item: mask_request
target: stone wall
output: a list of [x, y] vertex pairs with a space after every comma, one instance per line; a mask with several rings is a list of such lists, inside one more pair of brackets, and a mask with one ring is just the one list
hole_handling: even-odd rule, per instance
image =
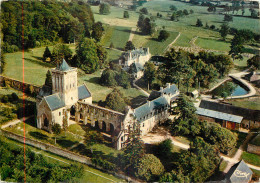
[[29, 94], [36, 93], [34, 94], [38, 94], [40, 90], [41, 87], [40, 86], [32, 85], [34, 84], [24, 83], [21, 81], [16, 80], [8, 77], [2, 76], [0, 76], [0, 84], [1, 86], [6, 85], [10, 86], [11, 87], [20, 91], [24, 91], [22, 90], [25, 89], [25, 92]]
[[254, 154], [260, 155], [260, 146], [257, 146], [252, 144], [248, 144], [247, 151], [251, 153], [255, 153]]

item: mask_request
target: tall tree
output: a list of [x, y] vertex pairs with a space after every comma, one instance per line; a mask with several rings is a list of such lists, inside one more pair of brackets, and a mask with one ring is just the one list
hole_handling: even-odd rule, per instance
[[123, 17], [125, 18], [129, 18], [129, 14], [128, 11], [124, 11]]
[[50, 70], [48, 70], [46, 74], [45, 85], [51, 88], [52, 88], [52, 78]]
[[155, 65], [151, 62], [147, 62], [144, 66], [144, 79], [145, 79], [147, 83], [148, 89], [149, 91], [149, 87], [154, 79], [155, 79], [156, 75], [156, 70]]
[[55, 135], [55, 145], [56, 143], [56, 138], [61, 132], [61, 126], [57, 123], [55, 123], [52, 127], [52, 131]]
[[133, 43], [131, 42], [133, 41], [127, 41], [127, 42], [124, 49], [125, 49], [125, 51], [131, 50], [135, 49], [135, 47]]
[[253, 69], [260, 69], [260, 56], [258, 55], [256, 55], [251, 58], [247, 60], [247, 64], [249, 67], [253, 67]]
[[225, 40], [230, 28], [228, 25], [228, 24], [225, 23], [221, 25], [221, 29], [219, 31], [221, 35], [221, 36], [223, 39], [224, 40]]
[[203, 25], [201, 20], [199, 19], [197, 19], [196, 26], [198, 27], [202, 27]]
[[76, 52], [77, 57], [76, 59], [76, 63], [77, 67], [79, 67], [87, 73], [92, 73], [96, 71], [99, 67], [99, 59], [97, 51], [97, 45], [96, 45], [94, 40], [93, 39], [85, 38], [77, 45]]
[[46, 46], [43, 56], [44, 62], [47, 58], [51, 58], [52, 56], [50, 51], [48, 47], [49, 46]]
[[52, 61], [53, 62], [57, 64], [61, 62], [63, 58], [69, 63], [71, 62], [72, 54], [72, 52], [68, 45], [62, 44], [58, 44], [54, 46], [51, 59]]
[[103, 26], [101, 22], [97, 22], [95, 23], [94, 24], [92, 30], [91, 37], [95, 39], [95, 40], [99, 42], [101, 40], [104, 30]]

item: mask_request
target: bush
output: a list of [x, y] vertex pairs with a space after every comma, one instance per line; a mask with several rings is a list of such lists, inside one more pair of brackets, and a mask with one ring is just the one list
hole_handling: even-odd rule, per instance
[[9, 99], [7, 95], [6, 95], [2, 97], [1, 101], [4, 103], [10, 102], [9, 101]]
[[157, 180], [164, 172], [164, 167], [158, 158], [156, 157], [152, 154], [145, 154], [138, 162], [136, 169], [136, 176], [146, 181], [150, 181]]
[[163, 30], [161, 30], [159, 34], [158, 39], [160, 41], [165, 41], [170, 35], [167, 31]]
[[171, 154], [172, 149], [173, 147], [171, 139], [167, 139], [158, 144], [158, 152], [160, 156], [165, 156], [169, 157]]
[[99, 157], [97, 158], [93, 158], [91, 159], [92, 163], [105, 169], [105, 170], [114, 171], [116, 170], [116, 165], [110, 162]]
[[11, 94], [12, 98], [13, 101], [17, 101], [19, 98], [16, 93], [13, 93]]

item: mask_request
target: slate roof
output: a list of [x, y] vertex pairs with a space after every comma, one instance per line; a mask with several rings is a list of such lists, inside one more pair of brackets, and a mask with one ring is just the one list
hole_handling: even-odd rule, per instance
[[140, 71], [141, 71], [145, 68], [139, 63], [134, 63], [137, 73]]
[[169, 88], [167, 85], [167, 87], [163, 89], [163, 92], [166, 94], [172, 94], [172, 95], [176, 93], [178, 90], [177, 86], [174, 84], [172, 84], [172, 86], [171, 84]]
[[216, 111], [202, 108], [198, 107], [196, 112], [199, 116], [200, 115], [209, 117], [223, 120], [237, 123], [241, 123], [241, 122], [243, 118], [242, 116], [233, 115], [226, 113]]
[[255, 121], [260, 121], [260, 110], [253, 110], [245, 108], [243, 108], [231, 105], [223, 104], [215, 102], [205, 100], [201, 100], [200, 106], [199, 107], [201, 108], [208, 109], [212, 110], [226, 113], [235, 115], [242, 116], [245, 118], [243, 119]]
[[129, 55], [131, 54], [132, 59], [134, 59], [140, 56], [144, 56], [148, 54], [148, 49], [146, 48], [140, 48], [138, 49], [133, 49], [135, 50], [128, 51], [124, 53], [123, 52], [123, 57], [128, 58]]
[[61, 64], [56, 68], [61, 71], [66, 71], [71, 70], [71, 68], [67, 63], [65, 60], [66, 59], [63, 59]]
[[145, 104], [139, 107], [134, 110], [134, 114], [138, 121], [142, 121], [142, 117], [143, 118], [148, 115], [149, 115], [156, 109], [160, 109], [167, 105], [169, 105], [167, 99], [164, 97], [162, 96], [152, 101], [149, 101]]
[[226, 175], [226, 179], [232, 183], [246, 183], [250, 181], [251, 177], [253, 172], [251, 170], [243, 160], [241, 160], [241, 161], [232, 166]]
[[[170, 87], [168, 86], [164, 88], [163, 88], [162, 92], [167, 95], [169, 94], [174, 95], [177, 91], [178, 93], [178, 89], [176, 85], [175, 84], [171, 84], [173, 85], [170, 85]], [[152, 91], [149, 96], [148, 100], [150, 101], [155, 99], [161, 96], [161, 92], [159, 91]], [[171, 98], [171, 101], [173, 98], [175, 97]]]
[[52, 111], [53, 111], [60, 108], [64, 107], [65, 105], [64, 101], [63, 101], [59, 95], [59, 94], [56, 93], [56, 94], [51, 95], [44, 98], [46, 101], [51, 110]]
[[85, 85], [82, 85], [78, 87], [78, 98], [79, 100], [84, 99], [90, 97], [91, 97], [91, 93], [90, 92]]
[[52, 90], [51, 87], [44, 85], [43, 85], [38, 94], [38, 97], [42, 97], [40, 98], [51, 95], [52, 94]]

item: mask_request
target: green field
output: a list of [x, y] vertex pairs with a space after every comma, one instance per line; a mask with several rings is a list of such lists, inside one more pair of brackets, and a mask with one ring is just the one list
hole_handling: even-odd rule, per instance
[[181, 34], [177, 41], [174, 43], [174, 47], [175, 46], [190, 47], [191, 45], [190, 44], [191, 38], [192, 40], [192, 35], [182, 34]]
[[133, 40], [132, 39], [133, 44], [137, 47], [149, 47], [151, 55], [159, 55], [163, 54], [163, 53], [169, 44], [174, 41], [178, 34], [178, 32], [169, 32], [170, 34], [169, 38], [165, 41], [161, 42], [157, 40], [158, 35], [152, 36], [154, 37], [148, 36], [144, 36], [139, 34], [135, 34]]
[[244, 99], [228, 100], [228, 102], [232, 103], [232, 105], [240, 107], [247, 108], [255, 110], [260, 110], [260, 98], [258, 97], [259, 98], [255, 98], [247, 99], [249, 98]]
[[131, 30], [131, 28], [129, 27], [113, 26], [109, 26], [111, 27], [107, 28], [105, 33], [102, 39], [102, 44], [103, 42], [104, 46], [109, 47], [112, 42], [114, 46], [114, 48], [123, 50], [122, 49], [125, 47], [127, 41], [128, 41]]
[[244, 161], [248, 163], [256, 166], [260, 166], [260, 156], [258, 155], [246, 152], [243, 152], [242, 156], [241, 157]]
[[202, 48], [206, 49], [210, 49], [222, 51], [229, 51], [230, 49], [230, 43], [225, 42], [220, 40], [218, 40], [207, 38], [198, 38], [195, 43]]

